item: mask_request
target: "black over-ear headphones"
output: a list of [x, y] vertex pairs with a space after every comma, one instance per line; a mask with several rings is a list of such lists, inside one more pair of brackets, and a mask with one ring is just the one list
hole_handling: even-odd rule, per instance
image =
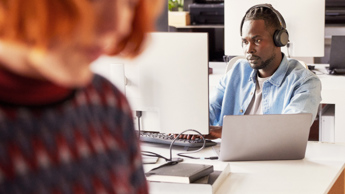
[[248, 10], [243, 18], [241, 24], [240, 31], [241, 37], [242, 35], [242, 29], [245, 18], [249, 11], [254, 8], [259, 7], [264, 7], [270, 9], [277, 17], [280, 23], [281, 27], [281, 29], [275, 31], [273, 36], [274, 44], [278, 47], [282, 47], [286, 45], [289, 41], [289, 37], [288, 33], [286, 29], [286, 24], [284, 19], [280, 13], [276, 10], [273, 8], [271, 4], [260, 4], [253, 6], [249, 9]]

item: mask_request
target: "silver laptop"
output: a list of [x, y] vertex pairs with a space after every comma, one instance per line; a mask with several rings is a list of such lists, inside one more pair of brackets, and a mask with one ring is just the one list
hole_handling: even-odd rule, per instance
[[226, 161], [246, 161], [269, 160], [289, 160], [302, 159], [304, 158], [309, 135], [312, 117], [312, 114], [306, 113], [302, 113], [300, 114], [258, 115], [230, 115], [224, 117], [221, 143], [220, 147], [219, 160]]

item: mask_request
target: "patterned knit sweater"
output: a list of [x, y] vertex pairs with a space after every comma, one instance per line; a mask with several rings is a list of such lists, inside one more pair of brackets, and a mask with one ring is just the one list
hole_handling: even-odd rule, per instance
[[134, 129], [130, 108], [124, 96], [109, 82], [100, 76], [95, 75], [91, 84], [84, 88], [71, 91], [55, 86], [50, 83], [22, 77], [0, 70], [0, 193], [127, 193], [147, 193], [147, 185], [143, 170], [139, 144]]

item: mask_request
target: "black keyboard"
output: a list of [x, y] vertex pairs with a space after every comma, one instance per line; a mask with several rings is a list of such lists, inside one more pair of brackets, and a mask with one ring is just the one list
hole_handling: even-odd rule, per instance
[[[170, 145], [173, 140], [174, 140], [174, 136], [169, 134], [154, 132], [140, 132], [140, 140], [143, 142], [156, 143], [161, 144], [165, 144]], [[201, 138], [196, 138], [195, 140], [179, 139], [178, 139], [174, 142], [173, 146], [180, 146], [194, 148], [198, 148], [202, 147], [203, 143], [203, 139]], [[205, 147], [212, 146], [216, 145], [217, 143], [210, 140], [206, 140]]]

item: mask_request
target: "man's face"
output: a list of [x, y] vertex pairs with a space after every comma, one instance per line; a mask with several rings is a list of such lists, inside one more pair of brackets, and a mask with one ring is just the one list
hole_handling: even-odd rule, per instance
[[272, 62], [275, 59], [278, 47], [275, 46], [273, 40], [273, 34], [266, 26], [264, 20], [248, 20], [244, 22], [242, 29], [242, 47], [245, 55], [250, 64], [253, 69], [263, 70], [272, 68]]

